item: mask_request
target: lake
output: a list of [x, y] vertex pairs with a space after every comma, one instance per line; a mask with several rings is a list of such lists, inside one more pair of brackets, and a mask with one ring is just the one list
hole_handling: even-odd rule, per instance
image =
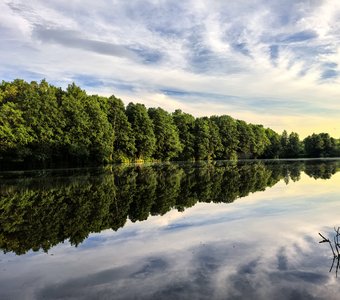
[[[332, 252], [337, 255], [337, 230], [340, 225], [340, 160], [258, 161], [147, 164], [141, 165], [121, 165], [99, 168], [0, 172], [0, 299], [340, 299], [340, 285], [339, 262]], [[330, 240], [324, 243], [319, 233]]]

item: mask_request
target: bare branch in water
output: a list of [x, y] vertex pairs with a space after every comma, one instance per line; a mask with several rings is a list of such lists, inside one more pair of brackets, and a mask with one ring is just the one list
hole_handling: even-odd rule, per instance
[[[333, 254], [333, 259], [331, 267], [329, 271], [330, 272], [331, 272], [334, 266], [335, 262], [335, 260], [337, 260], [337, 264], [335, 270], [336, 276], [337, 278], [338, 271], [340, 267], [340, 245], [339, 241], [340, 231], [340, 227], [336, 228], [334, 226], [335, 236], [333, 236], [333, 241], [331, 241], [320, 233], [319, 234], [322, 239], [319, 243], [328, 243], [330, 247]], [[334, 246], [333, 248], [333, 244], [334, 242]], [[335, 252], [334, 250], [335, 248]]]
[[321, 243], [328, 242], [330, 246], [334, 257], [338, 256], [336, 255], [331, 242], [330, 240], [326, 238], [320, 233], [318, 234], [324, 239], [318, 243]]

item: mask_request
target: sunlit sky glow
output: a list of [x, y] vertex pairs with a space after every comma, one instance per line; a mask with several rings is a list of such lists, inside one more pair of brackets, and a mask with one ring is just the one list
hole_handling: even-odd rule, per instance
[[51, 83], [64, 87], [74, 81], [89, 93], [108, 95], [114, 94], [123, 99], [126, 104], [131, 101], [143, 103], [147, 106], [159, 106], [169, 111], [179, 108], [196, 116], [228, 114], [235, 118], [270, 127], [279, 132], [285, 129], [298, 132], [302, 138], [314, 132], [328, 132], [336, 138], [340, 138], [340, 72], [340, 1], [330, 0], [302, 0], [206, 1], [196, 0], [170, 1], [60, 0], [56, 1], [50, 0], [6, 0], [0, 2], [1, 17], [0, 22], [0, 75], [3, 80], [22, 78], [28, 81], [45, 79]]

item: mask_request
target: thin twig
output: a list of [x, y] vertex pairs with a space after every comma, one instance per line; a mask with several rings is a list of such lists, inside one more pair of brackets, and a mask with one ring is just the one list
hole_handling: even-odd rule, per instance
[[319, 234], [323, 239], [323, 241], [318, 242], [321, 243], [328, 242], [330, 246], [334, 257], [338, 256], [336, 255], [331, 242], [330, 240], [326, 238], [320, 233]]
[[330, 273], [332, 271], [336, 257], [333, 257], [333, 259], [331, 267], [329, 271]]
[[[340, 227], [336, 228], [334, 226], [334, 230], [336, 234], [333, 238], [333, 242], [331, 242], [331, 241], [320, 233], [319, 232], [320, 238], [321, 236], [323, 240], [319, 241], [319, 243], [323, 243], [327, 242], [329, 244], [333, 254], [333, 259], [332, 264], [330, 268], [329, 272], [332, 272], [335, 262], [335, 260], [337, 260], [337, 264], [335, 268], [336, 278], [340, 267], [340, 245], [339, 241], [340, 231]], [[334, 249], [333, 247], [333, 243], [334, 241]], [[334, 250], [335, 247], [335, 252]]]
[[324, 240], [319, 243], [325, 242], [328, 242], [329, 240], [324, 237], [321, 233], [318, 233]]
[[334, 240], [335, 248], [337, 252], [337, 257], [339, 257], [339, 251], [338, 246], [336, 241], [336, 237], [334, 235]]

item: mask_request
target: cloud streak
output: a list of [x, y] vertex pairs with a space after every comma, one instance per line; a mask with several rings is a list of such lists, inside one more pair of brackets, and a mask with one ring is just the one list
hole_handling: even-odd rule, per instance
[[94, 40], [81, 38], [76, 31], [55, 29], [46, 29], [40, 26], [34, 29], [33, 34], [39, 40], [44, 43], [56, 43], [61, 45], [65, 47], [69, 47], [84, 50], [91, 51], [99, 54], [129, 58], [127, 59], [137, 60], [137, 55], [123, 46], [105, 42]]

